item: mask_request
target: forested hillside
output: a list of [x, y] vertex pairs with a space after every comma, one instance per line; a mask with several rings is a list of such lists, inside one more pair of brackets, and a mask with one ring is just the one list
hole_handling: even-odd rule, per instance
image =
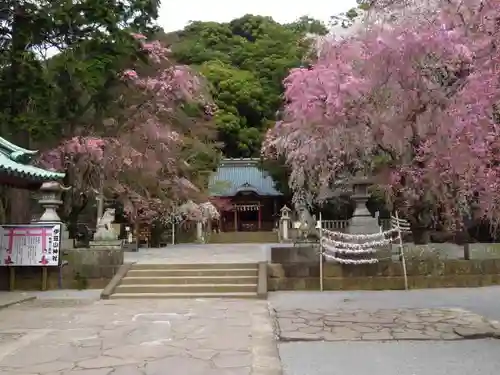
[[205, 22], [194, 22], [175, 35], [171, 35], [173, 56], [180, 63], [190, 65], [200, 71], [210, 82], [213, 97], [219, 109], [214, 119], [223, 147], [224, 154], [229, 157], [247, 157], [259, 155], [262, 137], [265, 131], [276, 120], [276, 113], [282, 105], [282, 81], [287, 75], [290, 69], [302, 65], [311, 41], [306, 38], [307, 33], [327, 34], [327, 28], [319, 21], [304, 16], [292, 24], [282, 25], [267, 17], [248, 15], [227, 23]]

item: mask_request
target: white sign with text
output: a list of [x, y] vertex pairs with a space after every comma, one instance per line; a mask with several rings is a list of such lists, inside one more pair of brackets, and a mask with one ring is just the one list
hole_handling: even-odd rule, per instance
[[4, 225], [0, 226], [0, 258], [2, 266], [59, 266], [61, 239], [61, 223], [39, 223], [41, 224], [17, 225]]

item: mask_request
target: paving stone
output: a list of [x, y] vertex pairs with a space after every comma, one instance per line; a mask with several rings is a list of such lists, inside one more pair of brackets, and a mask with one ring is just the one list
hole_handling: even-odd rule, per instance
[[209, 362], [194, 358], [176, 357], [171, 357], [149, 362], [145, 365], [144, 370], [148, 375], [164, 375], [168, 373], [170, 375], [183, 375], [187, 374], [192, 375], [204, 375], [211, 367]]
[[[162, 300], [140, 301], [136, 300], [100, 301], [90, 304], [48, 304], [51, 306], [14, 306], [0, 311], [0, 338], [5, 338], [0, 343], [0, 374], [16, 375], [166, 375], [248, 375], [252, 372], [256, 375], [277, 375], [281, 368], [276, 345], [273, 324], [266, 302], [257, 300]], [[307, 321], [298, 316], [297, 322]], [[302, 323], [304, 328], [311, 329], [308, 325]]]
[[101, 356], [96, 358], [92, 359], [85, 360], [77, 363], [77, 367], [84, 369], [90, 369], [107, 368], [107, 367], [111, 368], [117, 366], [128, 364], [134, 364], [139, 363], [142, 361], [134, 357], [122, 358], [118, 358], [106, 356]]
[[489, 326], [483, 325], [478, 326], [462, 327], [455, 327], [454, 330], [455, 333], [464, 338], [474, 339], [477, 338], [500, 338], [500, 335], [498, 331]]
[[136, 366], [131, 366], [128, 365], [124, 366], [120, 366], [115, 368], [111, 375], [144, 375], [144, 371]]
[[252, 364], [252, 357], [251, 353], [239, 352], [234, 352], [230, 353], [225, 353], [217, 355], [211, 360], [217, 368], [227, 368], [250, 367]]
[[[392, 337], [397, 340], [427, 340], [430, 338], [424, 332], [416, 330], [412, 330], [408, 329], [407, 330], [403, 330], [403, 332], [394, 332], [392, 333]], [[440, 337], [439, 335], [438, 338]]]
[[357, 339], [361, 338], [362, 334], [356, 329], [357, 327], [350, 328], [344, 327], [337, 327], [332, 330], [332, 334], [336, 335], [344, 340], [348, 341], [350, 340]]
[[56, 361], [51, 361], [51, 362], [23, 367], [22, 371], [28, 373], [42, 373], [59, 372], [65, 370], [69, 370], [74, 367], [73, 363], [64, 362]]
[[368, 333], [362, 334], [361, 339], [361, 340], [372, 341], [379, 341], [394, 340], [394, 336], [388, 331], [377, 331], [379, 332], [372, 333]]
[[[105, 375], [116, 374], [114, 368], [102, 368], [100, 369], [89, 369], [81, 370], [77, 369], [68, 371], [66, 372], [59, 373], [56, 375]], [[137, 374], [133, 373], [133, 371], [130, 375], [135, 375]], [[122, 375], [129, 375], [129, 374], [126, 373]], [[138, 375], [143, 375], [139, 373]]]
[[372, 311], [348, 310], [317, 311], [313, 314], [304, 309], [276, 311], [277, 326], [279, 330], [278, 335], [283, 341], [313, 341], [320, 340], [331, 341], [368, 340], [372, 341], [401, 340], [451, 340], [463, 338], [488, 337], [500, 337], [500, 324], [494, 326], [495, 322], [489, 323], [481, 316], [462, 309], [384, 309]]

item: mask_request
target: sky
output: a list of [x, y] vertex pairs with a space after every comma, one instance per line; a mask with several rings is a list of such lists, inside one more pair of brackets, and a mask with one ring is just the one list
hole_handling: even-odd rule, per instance
[[180, 0], [175, 1], [163, 0], [160, 8], [160, 12], [159, 22], [166, 32], [175, 31], [182, 29], [191, 21], [206, 21], [227, 22], [247, 14], [270, 16], [276, 21], [282, 23], [292, 22], [302, 16], [305, 15], [327, 22], [330, 18], [330, 16], [348, 11], [351, 8], [356, 6], [356, 0], [296, 0], [292, 6], [288, 5], [290, 2], [275, 0], [248, 0], [244, 1], [226, 0]]

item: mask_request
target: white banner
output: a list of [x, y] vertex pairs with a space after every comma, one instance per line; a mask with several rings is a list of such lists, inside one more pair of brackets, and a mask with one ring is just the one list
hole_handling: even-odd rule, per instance
[[4, 225], [0, 226], [0, 258], [2, 266], [58, 266], [60, 257], [61, 245], [61, 223], [39, 223], [41, 224], [17, 225]]

